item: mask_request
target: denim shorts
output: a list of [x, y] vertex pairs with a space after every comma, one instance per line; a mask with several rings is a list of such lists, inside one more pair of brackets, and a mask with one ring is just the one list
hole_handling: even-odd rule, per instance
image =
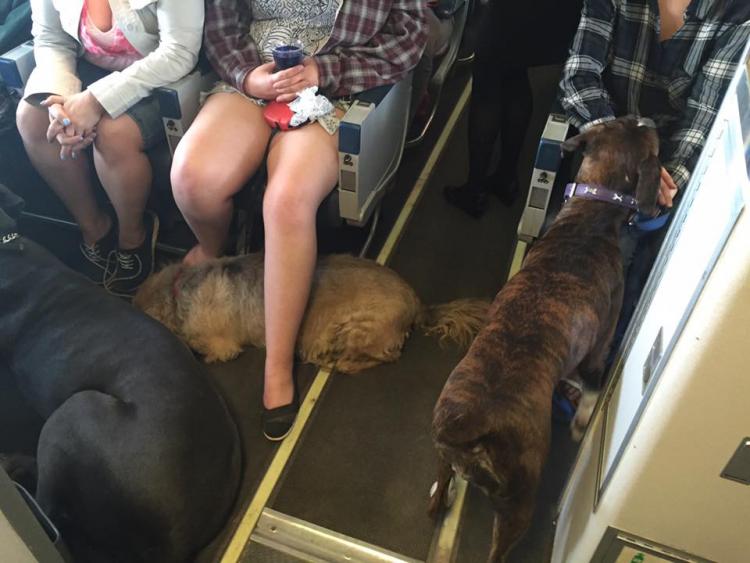
[[[351, 102], [345, 99], [333, 99], [331, 101], [334, 106], [334, 110], [327, 114], [317, 118], [315, 121], [330, 135], [334, 135], [337, 131], [341, 120], [335, 110], [339, 110], [344, 115], [351, 105]], [[259, 106], [264, 107], [268, 102], [265, 100], [249, 96], [225, 82], [219, 80], [210, 91], [201, 93], [201, 105], [210, 96], [217, 93], [235, 93], [240, 95], [249, 101]]]
[[[134, 120], [139, 128], [143, 141], [144, 150], [148, 150], [166, 139], [158, 101], [154, 96], [148, 96], [126, 110], [125, 114]], [[80, 58], [77, 69], [83, 89], [112, 72], [98, 67]]]

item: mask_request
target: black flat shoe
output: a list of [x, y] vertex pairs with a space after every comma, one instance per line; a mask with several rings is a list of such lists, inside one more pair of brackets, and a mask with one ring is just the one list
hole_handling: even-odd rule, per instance
[[462, 210], [474, 218], [480, 218], [486, 211], [488, 204], [487, 196], [485, 192], [478, 192], [465, 186], [446, 186], [443, 191], [443, 195], [448, 203]]
[[295, 388], [292, 403], [271, 409], [267, 409], [263, 407], [261, 422], [264, 436], [271, 441], [282, 441], [290, 432], [296, 419], [299, 408], [299, 398], [295, 382]]

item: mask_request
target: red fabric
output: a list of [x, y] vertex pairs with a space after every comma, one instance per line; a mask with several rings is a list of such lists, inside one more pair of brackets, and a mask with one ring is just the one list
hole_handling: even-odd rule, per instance
[[274, 101], [268, 103], [264, 108], [263, 113], [265, 120], [271, 128], [285, 130], [291, 129], [290, 121], [294, 114], [294, 113], [289, 107], [287, 103], [282, 103]]

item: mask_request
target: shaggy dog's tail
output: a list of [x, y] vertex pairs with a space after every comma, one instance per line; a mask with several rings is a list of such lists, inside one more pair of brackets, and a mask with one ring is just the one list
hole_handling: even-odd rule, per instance
[[461, 346], [467, 348], [486, 321], [490, 302], [476, 299], [461, 299], [438, 305], [423, 306], [416, 321], [417, 326], [423, 330], [427, 335], [436, 336], [440, 339], [441, 344], [448, 340], [452, 340]]

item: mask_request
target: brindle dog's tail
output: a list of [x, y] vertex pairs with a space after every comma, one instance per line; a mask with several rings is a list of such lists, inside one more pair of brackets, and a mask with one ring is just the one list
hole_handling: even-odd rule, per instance
[[486, 321], [490, 302], [476, 299], [459, 299], [446, 303], [437, 305], [423, 306], [417, 319], [417, 326], [430, 336], [437, 336], [442, 344], [448, 340], [452, 340], [461, 346], [467, 348]]

